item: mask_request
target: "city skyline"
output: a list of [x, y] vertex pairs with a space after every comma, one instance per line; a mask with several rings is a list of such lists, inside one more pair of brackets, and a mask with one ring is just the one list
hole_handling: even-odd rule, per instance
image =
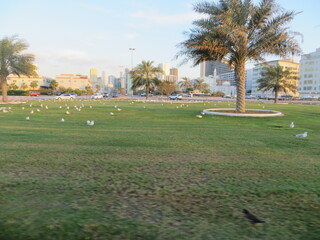
[[[91, 68], [97, 69], [100, 74], [103, 70], [109, 75], [118, 76], [122, 69], [131, 67], [132, 62], [134, 67], [143, 60], [153, 60], [157, 64], [169, 62], [170, 66], [179, 68], [179, 77], [185, 77], [196, 78], [200, 76], [200, 67], [191, 68], [191, 63], [179, 67], [180, 60], [174, 60], [174, 56], [180, 49], [176, 46], [186, 38], [182, 33], [192, 28], [192, 21], [200, 17], [193, 10], [192, 5], [200, 1], [186, 1], [180, 0], [174, 1], [148, 2], [144, 0], [124, 0], [120, 3], [95, 1], [44, 1], [36, 0], [30, 1], [15, 0], [0, 3], [2, 11], [0, 25], [0, 37], [10, 36], [18, 34], [19, 38], [25, 39], [30, 46], [27, 52], [35, 54], [40, 75], [54, 77], [62, 73], [83, 74], [88, 75]], [[316, 22], [318, 1], [310, 0], [307, 5], [297, 0], [292, 1], [278, 0], [279, 4], [286, 9], [300, 12], [289, 26], [291, 30], [299, 32], [304, 35], [303, 41], [298, 37], [303, 53], [314, 52], [320, 45], [315, 39], [320, 39], [320, 22]], [[269, 57], [265, 60], [272, 60], [279, 59], [278, 57]], [[135, 48], [133, 52], [128, 49]], [[298, 62], [300, 57], [295, 57]]]

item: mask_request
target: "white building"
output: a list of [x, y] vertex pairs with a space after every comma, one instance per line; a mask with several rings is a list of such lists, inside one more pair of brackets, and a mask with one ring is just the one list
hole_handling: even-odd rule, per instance
[[299, 92], [301, 96], [302, 97], [320, 97], [320, 48], [317, 48], [316, 51], [302, 56], [300, 62], [300, 71]]
[[41, 87], [48, 88], [50, 85], [51, 79], [47, 78], [48, 77], [43, 77], [39, 75], [38, 76], [30, 77], [23, 75], [18, 76], [16, 75], [10, 74], [7, 78], [7, 83], [8, 85], [15, 84], [21, 90], [24, 85], [28, 87], [25, 89], [33, 89], [29, 86], [32, 82], [36, 82], [38, 86], [37, 89]]
[[165, 80], [166, 78], [166, 76], [170, 75], [170, 64], [168, 63], [162, 63], [157, 66], [163, 71], [163, 73], [159, 73], [158, 76], [159, 79], [161, 80]]

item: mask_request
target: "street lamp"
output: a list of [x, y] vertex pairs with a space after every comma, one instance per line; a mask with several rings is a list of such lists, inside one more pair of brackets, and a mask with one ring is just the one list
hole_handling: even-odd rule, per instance
[[135, 48], [129, 48], [129, 51], [131, 51], [131, 71], [133, 68], [133, 51], [135, 51]]

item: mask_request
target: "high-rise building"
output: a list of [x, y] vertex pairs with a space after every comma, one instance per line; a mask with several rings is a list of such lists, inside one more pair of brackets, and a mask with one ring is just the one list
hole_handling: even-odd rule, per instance
[[178, 79], [178, 68], [170, 68], [170, 78], [175, 81], [179, 80]]
[[316, 51], [311, 53], [302, 55], [300, 62], [300, 71], [299, 92], [301, 96], [302, 97], [307, 97], [305, 98], [314, 97], [320, 97], [320, 48], [317, 48]]
[[96, 82], [97, 82], [98, 74], [98, 70], [96, 69], [90, 69], [90, 80], [92, 84]]
[[232, 71], [232, 67], [231, 69], [228, 64], [222, 62], [216, 61], [205, 61], [200, 64], [200, 76], [201, 78], [206, 77], [223, 74], [224, 73], [230, 72]]
[[170, 75], [170, 64], [168, 63], [162, 63], [161, 65], [160, 63], [158, 67], [163, 71], [163, 73], [159, 73], [158, 76], [159, 79], [161, 80], [165, 80], [166, 78], [166, 76]]
[[[255, 65], [253, 69], [252, 80], [252, 92], [251, 94], [258, 97], [265, 97], [270, 98], [274, 97], [274, 93], [271, 91], [272, 90], [263, 92], [262, 90], [258, 90], [259, 85], [258, 81], [261, 77], [261, 72], [265, 66], [274, 66], [278, 65], [283, 67], [285, 71], [286, 70], [290, 70], [296, 78], [297, 77], [299, 76], [299, 64], [293, 61], [287, 60], [274, 60], [276, 61], [271, 61]], [[288, 95], [297, 96], [300, 94], [292, 92], [285, 93], [280, 91], [279, 96], [284, 95]], [[287, 80], [292, 84], [298, 86], [298, 80], [292, 80]]]
[[125, 70], [125, 76], [126, 86], [126, 90], [127, 94], [133, 94], [133, 90], [131, 89], [132, 85], [132, 81], [131, 77], [129, 73], [129, 69], [127, 67]]

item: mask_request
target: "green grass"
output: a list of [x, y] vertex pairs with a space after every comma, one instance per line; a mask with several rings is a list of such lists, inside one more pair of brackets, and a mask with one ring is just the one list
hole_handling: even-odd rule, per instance
[[[227, 103], [190, 103], [178, 108], [183, 103], [137, 103], [131, 104], [127, 101], [40, 102], [35, 101], [30, 109], [29, 103], [12, 106], [13, 113], [0, 113], [0, 240], [31, 240], [64, 239], [68, 240], [143, 239], [290, 239], [320, 239], [320, 175], [320, 105], [265, 105], [265, 109], [281, 110], [286, 116], [274, 118], [241, 118], [210, 116], [199, 119], [195, 117], [203, 108], [228, 107]], [[267, 222], [261, 226], [251, 226], [241, 213], [244, 207]], [[310, 135], [305, 139], [297, 139], [293, 135], [307, 131]], [[262, 104], [248, 103], [247, 108], [261, 108]], [[75, 111], [73, 105], [85, 104], [81, 112]], [[88, 119], [95, 120], [95, 126], [91, 127], [84, 124]], [[70, 115], [65, 114], [66, 109], [60, 107], [70, 104]], [[292, 121], [297, 125], [293, 130], [288, 127]], [[41, 103], [49, 106], [48, 110], [40, 107]], [[117, 105], [123, 110], [119, 112], [113, 106]], [[65, 123], [60, 122], [61, 117], [65, 118]], [[109, 116], [111, 110], [116, 116]], [[30, 122], [24, 119], [30, 115]], [[31, 108], [36, 113], [30, 114]], [[42, 112], [36, 112], [37, 107]]]

